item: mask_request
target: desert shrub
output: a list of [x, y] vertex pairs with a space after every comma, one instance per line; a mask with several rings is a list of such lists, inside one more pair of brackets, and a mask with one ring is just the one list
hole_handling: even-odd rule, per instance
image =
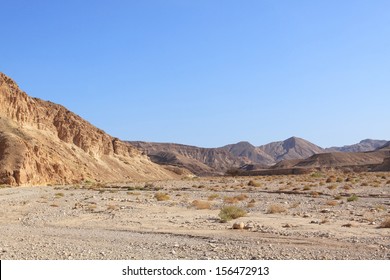
[[345, 185], [343, 188], [344, 190], [348, 190], [352, 189], [352, 186], [350, 185]]
[[293, 203], [290, 207], [291, 209], [296, 208], [300, 205], [300, 202], [297, 202]]
[[220, 217], [221, 221], [226, 222], [231, 220], [236, 219], [240, 217], [243, 217], [247, 215], [247, 213], [244, 209], [234, 206], [224, 206], [220, 211], [219, 215], [218, 216]]
[[315, 172], [310, 175], [312, 178], [319, 178], [323, 177], [323, 174], [320, 172]]
[[334, 200], [330, 200], [326, 202], [326, 205], [331, 206], [335, 206], [339, 204], [338, 201]]
[[219, 197], [219, 195], [217, 194], [212, 194], [208, 196], [208, 200], [211, 201]]
[[390, 228], [390, 217], [387, 218], [381, 223], [379, 227], [382, 228]]
[[329, 190], [333, 190], [337, 188], [337, 186], [335, 185], [331, 185], [327, 187]]
[[238, 201], [242, 201], [247, 199], [249, 197], [245, 194], [241, 194], [234, 197], [237, 198]]
[[[113, 204], [109, 204], [108, 206], [107, 204], [107, 210], [112, 211], [119, 209], [118, 208], [118, 206]], [[95, 206], [92, 208], [96, 208], [96, 204]]]
[[238, 202], [238, 201], [237, 197], [227, 197], [227, 196], [223, 198], [224, 203], [233, 204]]
[[277, 204], [273, 204], [271, 205], [270, 205], [266, 213], [269, 214], [273, 214], [286, 212], [287, 210], [283, 205]]
[[158, 201], [165, 201], [170, 199], [169, 195], [165, 193], [161, 193], [159, 192], [154, 195], [154, 196], [157, 200]]
[[259, 187], [261, 187], [261, 183], [258, 182], [253, 180], [251, 180], [248, 182], [248, 186]]
[[255, 205], [255, 202], [248, 202], [247, 207], [247, 208], [251, 208], [255, 207], [256, 203]]
[[193, 205], [197, 210], [210, 209], [211, 205], [210, 202], [207, 201], [195, 200], [191, 203], [192, 207]]
[[332, 183], [336, 181], [336, 178], [333, 176], [331, 176], [327, 178], [326, 183]]
[[358, 200], [358, 196], [356, 194], [352, 194], [351, 196], [347, 198], [347, 201], [350, 202], [357, 201]]

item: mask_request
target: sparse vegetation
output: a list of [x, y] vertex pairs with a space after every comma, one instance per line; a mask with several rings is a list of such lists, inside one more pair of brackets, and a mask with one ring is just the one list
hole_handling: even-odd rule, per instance
[[283, 205], [277, 204], [273, 204], [271, 205], [270, 205], [266, 213], [269, 214], [274, 214], [287, 212], [287, 210]]
[[207, 201], [195, 200], [190, 204], [198, 210], [209, 209], [211, 208], [211, 206], [210, 202]]
[[224, 206], [220, 211], [219, 216], [222, 222], [226, 222], [231, 220], [246, 216], [247, 214], [247, 213], [244, 209], [234, 206]]
[[347, 198], [347, 201], [350, 202], [357, 201], [358, 200], [358, 196], [356, 194], [352, 194], [351, 196]]
[[170, 199], [170, 196], [166, 193], [161, 193], [159, 192], [154, 195], [154, 196], [157, 200], [158, 201], [166, 201]]
[[326, 205], [331, 206], [335, 206], [339, 204], [340, 203], [336, 200], [330, 200], [326, 202]]
[[212, 194], [208, 196], [208, 200], [211, 201], [219, 197], [219, 195], [217, 194]]
[[261, 187], [261, 183], [258, 182], [254, 180], [250, 180], [248, 183], [248, 186], [259, 187]]

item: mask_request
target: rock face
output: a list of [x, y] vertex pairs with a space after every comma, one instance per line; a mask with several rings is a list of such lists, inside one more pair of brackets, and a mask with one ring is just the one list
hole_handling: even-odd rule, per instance
[[21, 91], [15, 82], [4, 74], [0, 73], [0, 184], [23, 185], [23, 184], [70, 183], [86, 180], [113, 181], [137, 179], [169, 178], [173, 175], [168, 171], [154, 164], [131, 145], [109, 135], [89, 123], [60, 105], [34, 98], [29, 97], [25, 92]]

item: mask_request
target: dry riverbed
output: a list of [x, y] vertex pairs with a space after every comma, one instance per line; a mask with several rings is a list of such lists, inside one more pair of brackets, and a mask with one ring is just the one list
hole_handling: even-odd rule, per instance
[[[0, 189], [1, 208], [0, 213], [0, 259], [7, 259], [379, 259], [390, 259], [390, 173], [325, 173], [317, 172], [307, 175], [285, 176], [196, 178], [173, 181], [140, 182], [107, 184], [94, 183], [66, 186], [43, 186], [8, 188]], [[247, 215], [222, 223], [219, 214], [224, 206], [234, 206], [245, 211]], [[231, 229], [235, 223], [244, 229]]]

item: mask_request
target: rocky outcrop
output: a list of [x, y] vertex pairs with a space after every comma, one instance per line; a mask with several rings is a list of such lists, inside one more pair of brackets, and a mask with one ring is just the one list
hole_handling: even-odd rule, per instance
[[0, 183], [12, 185], [56, 183], [71, 183], [86, 180], [111, 181], [162, 178], [169, 178], [173, 175], [168, 171], [153, 163], [131, 145], [109, 135], [89, 123], [60, 105], [28, 96], [25, 92], [21, 91], [15, 82], [4, 74], [0, 73]]

